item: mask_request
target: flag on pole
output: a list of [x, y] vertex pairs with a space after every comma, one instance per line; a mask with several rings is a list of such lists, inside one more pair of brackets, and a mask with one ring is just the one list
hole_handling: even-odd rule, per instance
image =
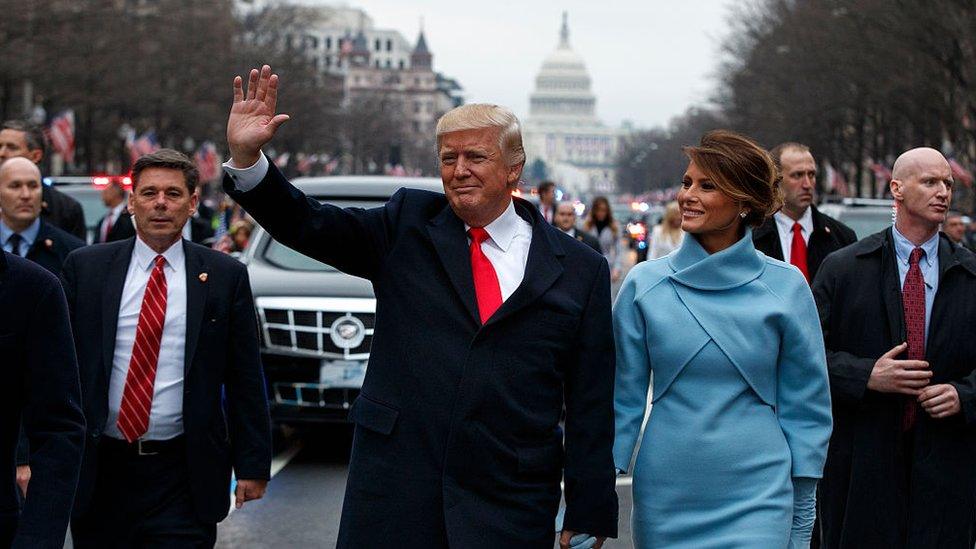
[[48, 129], [47, 133], [53, 148], [69, 163], [74, 163], [75, 143], [75, 122], [73, 110], [70, 109], [63, 111], [53, 118]]
[[[142, 156], [159, 150], [160, 146], [154, 130], [148, 130], [139, 137], [127, 143], [130, 155], [130, 159], [133, 164]], [[134, 131], [132, 135], [134, 136]]]
[[194, 156], [195, 163], [199, 172], [201, 182], [209, 182], [217, 179], [220, 175], [220, 168], [218, 156], [215, 144], [209, 141], [205, 141], [197, 150]]
[[825, 162], [825, 182], [828, 190], [843, 197], [849, 196], [848, 184], [841, 171], [834, 168], [830, 162]]

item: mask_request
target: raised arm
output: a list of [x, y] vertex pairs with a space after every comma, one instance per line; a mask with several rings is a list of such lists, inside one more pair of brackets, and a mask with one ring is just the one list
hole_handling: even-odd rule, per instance
[[266, 64], [260, 72], [255, 69], [250, 72], [246, 94], [242, 86], [242, 78], [236, 77], [234, 81], [234, 101], [228, 120], [227, 137], [232, 159], [225, 166], [224, 188], [255, 220], [277, 240], [286, 246], [352, 275], [372, 279], [390, 247], [392, 230], [402, 199], [401, 193], [396, 195], [383, 207], [371, 209], [335, 207], [308, 197], [293, 185], [262, 155], [261, 150], [288, 116], [275, 113], [278, 90], [278, 78]]
[[251, 69], [246, 92], [243, 88], [243, 79], [239, 76], [235, 77], [233, 87], [233, 103], [228, 120], [227, 129], [228, 146], [231, 154], [231, 163], [234, 167], [243, 168], [255, 165], [261, 154], [261, 148], [270, 141], [280, 126], [290, 118], [287, 114], [276, 114], [276, 108], [278, 88], [278, 75], [272, 74], [270, 66], [264, 65], [261, 70]]

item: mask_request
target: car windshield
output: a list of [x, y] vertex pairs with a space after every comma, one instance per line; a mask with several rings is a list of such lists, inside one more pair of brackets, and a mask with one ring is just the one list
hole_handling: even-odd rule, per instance
[[892, 225], [892, 217], [890, 209], [860, 208], [856, 209], [847, 209], [841, 210], [838, 215], [838, 220], [842, 222], [854, 230], [859, 240], [860, 239], [880, 231]]
[[88, 185], [56, 185], [55, 189], [79, 201], [82, 207], [86, 224], [90, 228], [94, 228], [100, 218], [108, 211], [101, 198], [101, 191]]
[[[332, 272], [338, 271], [334, 267], [308, 257], [284, 245], [273, 239], [265, 231], [263, 239], [266, 243], [260, 253], [261, 257], [267, 262], [281, 269], [295, 271]], [[341, 207], [351, 207], [372, 208], [382, 206], [383, 202], [366, 202], [358, 201], [354, 202], [344, 201], [322, 200]]]

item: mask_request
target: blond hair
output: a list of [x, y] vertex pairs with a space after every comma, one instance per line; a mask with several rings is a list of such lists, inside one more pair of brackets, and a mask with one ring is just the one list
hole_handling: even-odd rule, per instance
[[478, 103], [459, 106], [444, 114], [438, 121], [436, 128], [436, 134], [438, 146], [440, 145], [440, 139], [443, 134], [460, 131], [482, 129], [498, 129], [498, 144], [506, 161], [507, 165], [512, 166], [523, 164], [525, 160], [525, 154], [522, 142], [520, 123], [512, 111], [499, 105]]

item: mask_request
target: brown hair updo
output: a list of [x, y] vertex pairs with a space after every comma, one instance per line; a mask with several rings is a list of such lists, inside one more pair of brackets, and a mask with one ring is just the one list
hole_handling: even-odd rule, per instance
[[778, 171], [774, 162], [769, 153], [747, 137], [728, 130], [713, 130], [703, 136], [698, 146], [684, 146], [683, 151], [694, 164], [711, 178], [720, 191], [735, 200], [742, 202], [748, 212], [744, 220], [745, 224], [754, 227], [761, 225], [765, 219], [780, 209], [783, 202], [783, 195], [779, 185]]

